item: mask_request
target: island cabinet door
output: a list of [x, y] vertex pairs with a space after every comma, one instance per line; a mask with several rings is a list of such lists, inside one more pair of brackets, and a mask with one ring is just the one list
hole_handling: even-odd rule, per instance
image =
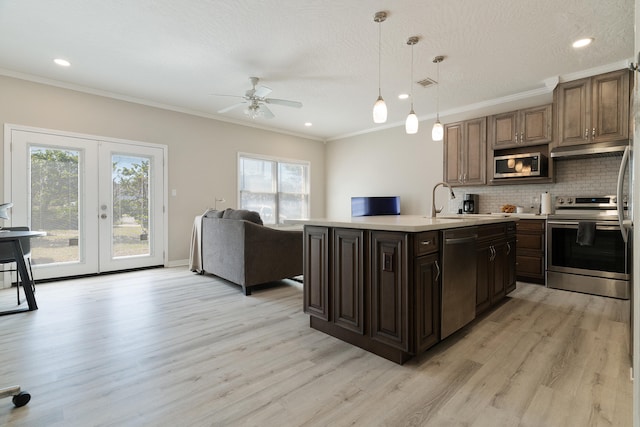
[[417, 258], [415, 262], [415, 271], [414, 275], [415, 285], [415, 309], [416, 331], [416, 355], [435, 345], [439, 341], [440, 321], [440, 273], [439, 256], [437, 252], [430, 255]]
[[507, 262], [505, 269], [506, 269], [506, 275], [505, 294], [509, 294], [511, 292], [516, 289], [516, 266], [517, 250], [516, 239], [514, 235], [508, 239], [506, 246], [506, 250]]
[[370, 305], [370, 335], [372, 339], [403, 351], [409, 351], [409, 314], [408, 251], [408, 235], [404, 233], [377, 231], [371, 231], [371, 256]]
[[333, 320], [336, 325], [359, 334], [364, 334], [364, 301], [365, 247], [365, 231], [354, 229], [338, 229], [333, 229], [333, 296], [332, 300]]
[[329, 256], [330, 240], [330, 235], [328, 227], [304, 226], [304, 263], [303, 267], [304, 287], [303, 298], [304, 312], [310, 315], [328, 322], [329, 318], [330, 278], [330, 260]]
[[476, 311], [476, 316], [488, 309], [491, 304], [491, 294], [493, 278], [493, 251], [490, 242], [479, 242], [477, 248], [477, 266]]
[[493, 266], [494, 268], [492, 286], [491, 303], [492, 305], [504, 298], [506, 286], [508, 281], [508, 276], [509, 272], [508, 267], [509, 257], [507, 253], [508, 249], [507, 242], [503, 240], [495, 242], [493, 246]]

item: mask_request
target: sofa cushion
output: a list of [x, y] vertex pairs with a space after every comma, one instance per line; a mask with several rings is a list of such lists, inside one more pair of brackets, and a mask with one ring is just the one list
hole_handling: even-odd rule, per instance
[[240, 209], [236, 209], [226, 208], [223, 213], [222, 218], [226, 219], [245, 220], [259, 225], [263, 225], [263, 222], [258, 212]]
[[204, 214], [204, 217], [215, 218], [222, 218], [224, 211], [215, 210], [211, 209]]

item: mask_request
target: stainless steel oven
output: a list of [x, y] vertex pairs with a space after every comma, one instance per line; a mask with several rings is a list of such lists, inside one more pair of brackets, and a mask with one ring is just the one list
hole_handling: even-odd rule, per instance
[[623, 240], [617, 215], [617, 200], [615, 196], [600, 196], [596, 197], [556, 197], [556, 214], [548, 216], [547, 225], [547, 287], [625, 299], [629, 299], [630, 261], [628, 243]]

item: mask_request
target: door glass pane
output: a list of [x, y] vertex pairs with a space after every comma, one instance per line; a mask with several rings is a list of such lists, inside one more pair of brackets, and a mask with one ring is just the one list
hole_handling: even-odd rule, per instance
[[32, 263], [41, 265], [46, 264], [70, 262], [79, 262], [81, 253], [79, 243], [80, 232], [79, 209], [80, 204], [79, 177], [79, 168], [80, 152], [71, 150], [46, 148], [33, 146], [30, 149], [30, 173], [31, 193], [30, 200], [32, 229], [47, 232], [47, 236], [31, 240], [32, 256]]
[[113, 220], [112, 233], [112, 258], [146, 255], [150, 255], [149, 228], [149, 213], [150, 205], [149, 200], [150, 178], [149, 174], [150, 158], [127, 155], [112, 155], [112, 216]]

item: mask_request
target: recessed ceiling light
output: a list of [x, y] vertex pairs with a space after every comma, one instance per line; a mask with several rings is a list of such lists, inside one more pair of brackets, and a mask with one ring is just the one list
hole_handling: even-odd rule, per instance
[[310, 122], [307, 122], [303, 124], [305, 125], [303, 126], [310, 127], [312, 126], [312, 123]]
[[584, 39], [580, 39], [574, 42], [572, 45], [575, 48], [581, 48], [587, 46], [593, 42], [595, 40], [592, 38], [582, 38]]
[[60, 58], [58, 58], [54, 59], [54, 61], [57, 65], [65, 67], [69, 67], [71, 64], [70, 62], [64, 59]]
[[407, 99], [409, 98], [409, 94], [404, 93], [399, 95], [398, 94], [398, 98], [402, 100]]

